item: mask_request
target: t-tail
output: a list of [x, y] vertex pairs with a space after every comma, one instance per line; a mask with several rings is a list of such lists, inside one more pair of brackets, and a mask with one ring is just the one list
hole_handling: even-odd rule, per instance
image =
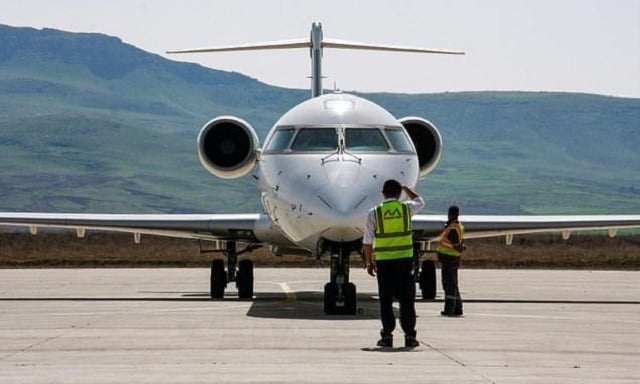
[[311, 64], [311, 96], [316, 97], [323, 94], [322, 79], [322, 64], [323, 48], [351, 49], [381, 51], [402, 52], [464, 55], [464, 52], [447, 50], [431, 49], [415, 47], [395, 46], [363, 43], [343, 40], [331, 39], [324, 39], [322, 29], [321, 23], [313, 23], [311, 28], [310, 39], [297, 39], [243, 44], [230, 46], [210, 47], [167, 51], [168, 54], [191, 53], [218, 52], [277, 49], [310, 48]]

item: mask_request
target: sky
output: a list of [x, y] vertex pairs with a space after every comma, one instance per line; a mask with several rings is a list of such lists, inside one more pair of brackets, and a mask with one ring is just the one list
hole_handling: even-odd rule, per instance
[[[640, 0], [362, 0], [179, 0], [0, 0], [0, 24], [58, 29], [75, 32], [97, 32], [115, 36], [142, 49], [167, 57], [167, 50], [309, 37], [312, 22], [322, 22], [325, 38], [465, 51], [466, 56], [456, 56], [338, 50], [324, 49], [323, 71], [325, 88], [365, 92], [428, 93], [495, 90], [576, 92], [640, 98]], [[211, 68], [239, 72], [269, 84], [291, 88], [309, 89], [310, 53], [304, 49], [293, 50], [173, 55], [172, 60], [195, 62]]]

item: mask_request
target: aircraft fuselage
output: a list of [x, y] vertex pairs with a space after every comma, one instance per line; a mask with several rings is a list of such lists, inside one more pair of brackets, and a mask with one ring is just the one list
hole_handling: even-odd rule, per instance
[[291, 241], [301, 247], [314, 252], [319, 240], [323, 239], [336, 242], [350, 242], [361, 238], [367, 211], [382, 201], [381, 189], [384, 181], [393, 178], [406, 185], [415, 186], [419, 175], [418, 157], [410, 138], [399, 121], [384, 109], [369, 101], [352, 95], [336, 93], [324, 95], [304, 102], [287, 112], [274, 126], [268, 135], [257, 165], [262, 200], [266, 213]]

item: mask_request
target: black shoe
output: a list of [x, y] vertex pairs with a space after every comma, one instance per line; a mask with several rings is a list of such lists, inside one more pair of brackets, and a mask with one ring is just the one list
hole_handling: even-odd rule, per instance
[[414, 347], [418, 347], [420, 344], [418, 340], [417, 340], [415, 336], [405, 336], [405, 347], [414, 348]]
[[441, 316], [449, 317], [453, 317], [454, 315], [454, 313], [452, 312], [448, 312], [442, 311], [440, 312]]
[[393, 347], [393, 337], [391, 336], [383, 336], [377, 343], [377, 345], [378, 347], [389, 348]]

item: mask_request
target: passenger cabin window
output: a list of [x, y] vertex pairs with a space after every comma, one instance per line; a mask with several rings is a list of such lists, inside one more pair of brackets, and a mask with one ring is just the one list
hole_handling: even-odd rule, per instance
[[375, 128], [345, 128], [345, 146], [348, 151], [386, 152], [389, 150], [389, 146], [380, 130]]
[[292, 151], [315, 152], [335, 151], [337, 147], [337, 136], [335, 128], [303, 128], [299, 130], [293, 142], [292, 147]]
[[265, 150], [268, 151], [283, 151], [287, 149], [295, 131], [292, 127], [288, 129], [280, 129], [276, 130], [274, 134]]
[[395, 150], [399, 152], [413, 152], [413, 148], [410, 140], [404, 130], [399, 128], [386, 128], [385, 131], [388, 138]]

